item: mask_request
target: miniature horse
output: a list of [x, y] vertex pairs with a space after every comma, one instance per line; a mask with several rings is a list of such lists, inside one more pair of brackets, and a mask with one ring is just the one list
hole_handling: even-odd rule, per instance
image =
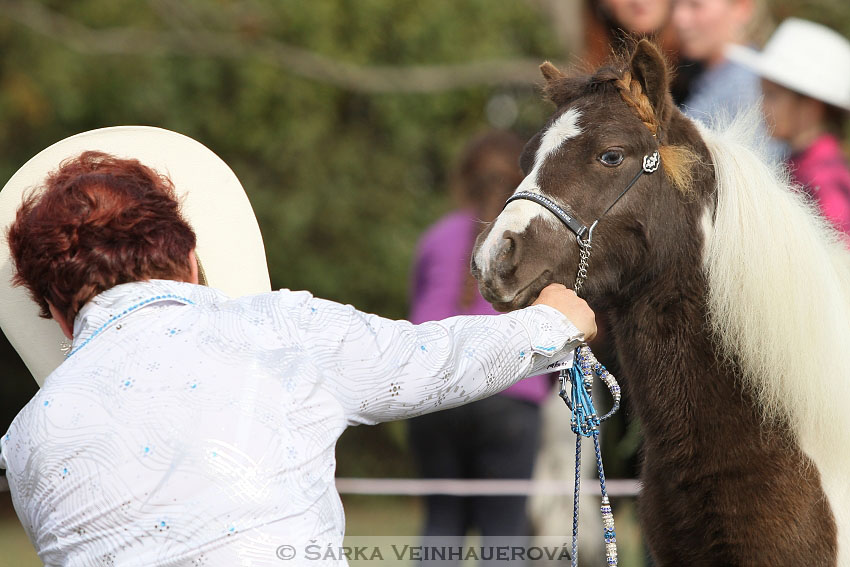
[[[587, 279], [581, 293], [595, 308], [608, 314], [619, 358], [620, 374], [645, 435], [639, 517], [651, 552], [660, 565], [850, 565], [850, 258], [843, 242], [781, 171], [773, 171], [745, 141], [754, 139], [755, 112], [736, 121], [725, 132], [715, 132], [686, 118], [671, 104], [668, 68], [656, 47], [644, 39], [622, 62], [607, 66], [586, 77], [566, 77], [548, 62], [542, 66], [547, 96], [558, 108], [547, 124], [527, 145], [521, 161], [526, 177], [517, 190], [539, 194], [585, 224], [600, 218], [594, 230]], [[550, 209], [530, 199], [512, 200], [477, 242], [471, 266], [484, 296], [502, 311], [524, 307], [551, 281], [574, 285], [581, 253], [577, 238]], [[660, 154], [661, 168], [653, 174], [639, 175], [644, 157]], [[632, 179], [638, 179], [619, 201], [615, 199]]]

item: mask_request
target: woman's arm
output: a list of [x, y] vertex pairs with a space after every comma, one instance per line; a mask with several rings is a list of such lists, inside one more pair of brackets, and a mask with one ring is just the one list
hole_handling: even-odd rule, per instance
[[463, 316], [415, 325], [405, 321], [394, 321], [358, 311], [351, 307], [313, 298], [304, 304], [301, 327], [306, 348], [322, 371], [324, 384], [343, 405], [349, 424], [369, 424], [406, 418], [467, 403], [495, 394], [527, 376], [542, 372], [546, 365], [577, 346], [585, 336], [557, 309], [544, 305], [537, 305], [504, 315], [488, 316]]

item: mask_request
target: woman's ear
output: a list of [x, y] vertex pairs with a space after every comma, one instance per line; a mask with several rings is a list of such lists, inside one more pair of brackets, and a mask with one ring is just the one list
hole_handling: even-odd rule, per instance
[[196, 255], [194, 249], [189, 252], [190, 276], [188, 283], [199, 285], [199, 266]]
[[49, 311], [52, 317], [60, 327], [63, 333], [69, 340], [73, 340], [73, 335], [72, 324], [68, 320], [58, 309], [54, 307], [52, 303], [48, 302]]

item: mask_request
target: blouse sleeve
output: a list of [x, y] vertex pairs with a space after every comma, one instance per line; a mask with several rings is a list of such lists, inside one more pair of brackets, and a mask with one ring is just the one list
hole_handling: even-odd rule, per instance
[[300, 328], [303, 334], [304, 347], [321, 370], [323, 383], [343, 406], [349, 425], [370, 424], [406, 418], [475, 401], [499, 392], [527, 376], [542, 373], [547, 365], [576, 347], [584, 337], [558, 310], [545, 306], [534, 306], [504, 315], [461, 316], [415, 325], [406, 321], [394, 321], [358, 311], [352, 307], [314, 298], [304, 304], [302, 317], [310, 317]]

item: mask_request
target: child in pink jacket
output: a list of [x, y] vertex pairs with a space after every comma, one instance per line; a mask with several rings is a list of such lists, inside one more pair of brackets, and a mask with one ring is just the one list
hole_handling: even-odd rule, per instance
[[787, 142], [792, 152], [787, 162], [793, 178], [818, 203], [825, 217], [846, 234], [850, 234], [850, 170], [839, 140], [850, 106], [850, 42], [838, 33], [824, 26], [803, 20], [792, 18], [783, 22], [760, 53], [744, 47], [731, 47], [728, 56], [762, 76], [763, 109], [774, 138]]

